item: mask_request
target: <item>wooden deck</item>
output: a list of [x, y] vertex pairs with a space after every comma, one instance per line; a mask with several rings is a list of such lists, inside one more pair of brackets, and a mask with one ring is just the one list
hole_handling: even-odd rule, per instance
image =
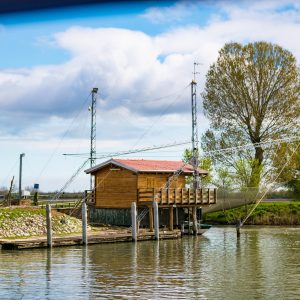
[[[47, 248], [47, 237], [33, 237], [31, 238], [18, 239], [12, 240], [4, 239], [0, 239], [0, 249], [5, 250], [17, 250], [37, 248]], [[129, 232], [122, 231], [124, 232], [112, 232], [108, 234], [104, 232], [102, 233], [89, 233], [88, 238], [88, 245], [95, 244], [107, 243], [124, 242], [132, 242], [132, 234], [128, 231]], [[53, 237], [53, 247], [66, 246], [83, 245], [81, 235], [70, 235], [63, 237]], [[160, 239], [176, 239], [181, 238], [182, 234], [180, 230], [176, 230], [170, 231], [160, 230]], [[146, 231], [145, 229], [141, 229], [137, 237], [137, 241], [155, 240], [153, 232]]]
[[137, 196], [137, 204], [140, 205], [155, 201], [161, 206], [166, 206], [173, 205], [184, 206], [205, 205], [216, 204], [217, 200], [217, 189], [180, 189], [170, 188], [168, 189], [138, 189]]

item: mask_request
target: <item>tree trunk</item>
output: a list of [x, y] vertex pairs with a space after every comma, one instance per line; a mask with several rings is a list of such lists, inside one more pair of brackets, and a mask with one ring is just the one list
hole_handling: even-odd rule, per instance
[[260, 147], [255, 147], [255, 157], [253, 163], [252, 161], [252, 166], [250, 182], [249, 186], [252, 187], [259, 187], [260, 182], [261, 178], [261, 174], [263, 158], [263, 154], [264, 150]]

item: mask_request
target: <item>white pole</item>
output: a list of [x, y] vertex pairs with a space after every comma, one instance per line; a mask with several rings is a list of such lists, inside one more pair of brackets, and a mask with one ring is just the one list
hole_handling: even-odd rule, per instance
[[88, 244], [87, 227], [87, 206], [85, 202], [82, 205], [82, 243], [86, 245]]
[[52, 205], [48, 204], [46, 206], [46, 219], [47, 235], [47, 245], [48, 247], [52, 247], [52, 228], [51, 211], [51, 206]]
[[158, 208], [158, 204], [155, 200], [153, 203], [154, 217], [154, 235], [156, 240], [159, 240], [159, 221]]
[[136, 206], [136, 202], [132, 202], [131, 207], [131, 211], [132, 227], [132, 237], [133, 241], [137, 242], [137, 215]]

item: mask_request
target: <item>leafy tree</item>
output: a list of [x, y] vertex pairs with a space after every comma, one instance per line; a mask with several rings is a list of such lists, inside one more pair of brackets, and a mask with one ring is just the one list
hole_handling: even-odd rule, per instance
[[297, 122], [300, 114], [300, 74], [293, 54], [277, 45], [265, 42], [257, 42], [243, 45], [236, 43], [228, 43], [220, 50], [217, 62], [211, 65], [206, 77], [205, 89], [203, 93], [203, 104], [205, 115], [210, 119], [211, 129], [206, 132], [202, 140], [203, 148], [207, 151], [252, 143], [252, 148], [240, 149], [233, 155], [218, 153], [213, 156], [216, 161], [237, 170], [234, 162], [240, 159], [251, 162], [251, 172], [248, 184], [251, 187], [258, 187], [260, 182], [263, 166], [270, 159], [271, 155], [260, 143], [295, 133], [298, 126]]
[[[213, 164], [211, 158], [207, 157], [200, 157], [199, 160], [199, 168], [208, 171], [208, 175], [201, 177], [201, 186], [205, 187], [206, 186], [210, 183], [212, 182], [212, 172], [213, 170], [212, 166]], [[191, 159], [192, 159], [193, 153], [191, 149], [185, 149], [184, 152], [183, 157], [183, 161], [186, 163], [190, 163]], [[192, 182], [192, 177], [188, 178], [187, 182], [190, 183]]]
[[220, 188], [228, 190], [230, 190], [233, 188], [234, 182], [234, 177], [230, 172], [228, 168], [222, 167], [217, 170], [217, 177], [215, 182], [214, 180], [214, 184]]
[[299, 199], [300, 197], [300, 148], [299, 141], [295, 143], [283, 143], [278, 146], [274, 155], [273, 166], [276, 171], [279, 175], [279, 179], [278, 181], [282, 183], [282, 186], [285, 186], [294, 193], [294, 196]]

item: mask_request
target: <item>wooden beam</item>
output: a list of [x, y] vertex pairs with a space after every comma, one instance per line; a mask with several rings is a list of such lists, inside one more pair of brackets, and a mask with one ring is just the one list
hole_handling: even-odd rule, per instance
[[154, 201], [153, 203], [154, 217], [154, 235], [156, 240], [159, 240], [159, 217], [158, 206], [157, 202]]
[[210, 189], [207, 189], [207, 192], [208, 204], [210, 203]]
[[46, 220], [47, 236], [47, 245], [48, 247], [52, 247], [52, 227], [51, 210], [51, 206], [52, 205], [48, 204], [46, 206]]
[[150, 205], [148, 208], [149, 212], [149, 229], [152, 233], [153, 231], [153, 209]]
[[169, 210], [169, 230], [172, 231], [173, 231], [174, 217], [174, 212], [173, 207], [170, 207]]
[[177, 190], [175, 187], [174, 192], [174, 204], [178, 203], [177, 202]]
[[217, 203], [217, 190], [215, 187], [214, 192], [214, 203]]
[[200, 203], [203, 203], [203, 190], [201, 187], [200, 192], [200, 196], [201, 200]]

